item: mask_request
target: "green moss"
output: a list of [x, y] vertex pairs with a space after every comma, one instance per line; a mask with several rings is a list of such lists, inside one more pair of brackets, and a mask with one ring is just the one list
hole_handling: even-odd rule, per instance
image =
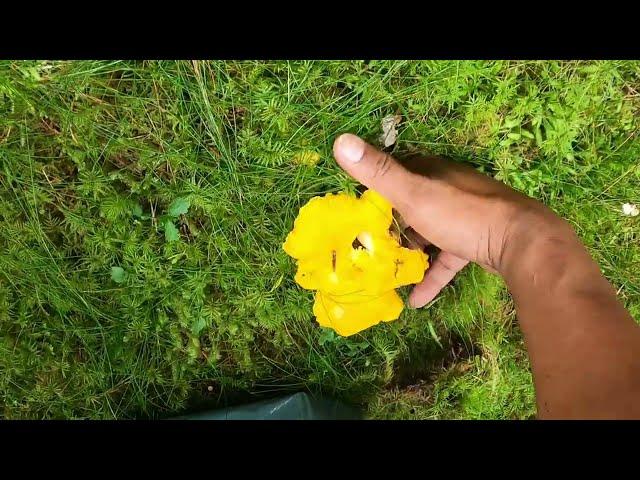
[[[474, 267], [464, 272], [429, 309], [404, 312], [400, 320], [343, 340], [317, 327], [311, 312], [312, 296], [293, 283], [294, 265], [280, 247], [300, 207], [313, 196], [357, 187], [334, 163], [331, 153], [334, 136], [348, 130], [376, 142], [384, 115], [402, 114], [395, 154], [418, 150], [452, 156], [546, 202], [574, 225], [636, 319], [640, 306], [638, 219], [620, 215], [620, 204], [638, 201], [638, 76], [639, 62], [460, 62], [456, 61], [332, 62], [2, 62], [0, 66], [0, 416], [7, 418], [119, 418], [167, 416], [199, 406], [212, 406], [297, 390], [328, 394], [367, 406], [376, 417], [529, 418], [534, 411], [533, 392], [524, 349], [502, 282]], [[189, 202], [176, 209], [179, 198]]]

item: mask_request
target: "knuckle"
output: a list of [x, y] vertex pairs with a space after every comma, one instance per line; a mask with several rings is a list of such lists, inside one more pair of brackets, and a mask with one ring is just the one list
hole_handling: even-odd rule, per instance
[[381, 157], [377, 159], [373, 173], [372, 179], [379, 180], [387, 175], [393, 164], [394, 161], [389, 154], [384, 153]]
[[445, 257], [441, 257], [440, 262], [445, 270], [450, 273], [454, 274], [461, 270], [465, 266], [466, 262], [460, 259], [443, 256]]
[[396, 208], [402, 215], [405, 221], [409, 225], [414, 225], [419, 224], [421, 220], [425, 215], [425, 209], [428, 204], [429, 187], [422, 177], [409, 174], [403, 183], [395, 186], [396, 190]]

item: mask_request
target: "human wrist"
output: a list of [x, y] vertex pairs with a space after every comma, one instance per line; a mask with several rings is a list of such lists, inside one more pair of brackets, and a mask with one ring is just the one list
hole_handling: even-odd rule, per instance
[[585, 260], [590, 258], [571, 226], [566, 221], [547, 209], [536, 206], [530, 207], [526, 206], [517, 212], [506, 237], [498, 271], [503, 277], [508, 285], [517, 282], [535, 281], [537, 276], [540, 281], [546, 273], [557, 277], [567, 262], [581, 258]]

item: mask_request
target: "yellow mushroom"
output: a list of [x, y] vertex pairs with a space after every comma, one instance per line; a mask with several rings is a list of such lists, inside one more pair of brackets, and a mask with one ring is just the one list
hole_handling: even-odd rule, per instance
[[380, 322], [397, 319], [403, 308], [402, 301], [393, 289], [421, 281], [428, 266], [428, 258], [423, 252], [402, 247], [389, 230], [393, 220], [391, 204], [374, 190], [368, 190], [359, 198], [343, 193], [314, 197], [302, 208], [283, 246], [285, 252], [297, 260], [298, 266], [295, 280], [303, 288], [317, 291], [314, 312], [319, 324], [332, 328], [341, 335], [351, 335]]

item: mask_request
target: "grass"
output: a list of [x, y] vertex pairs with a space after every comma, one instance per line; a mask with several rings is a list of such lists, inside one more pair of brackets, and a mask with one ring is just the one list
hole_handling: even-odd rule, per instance
[[640, 62], [391, 61], [315, 62], [265, 62], [5, 61], [0, 64], [0, 415], [4, 418], [162, 418], [195, 409], [232, 404], [299, 390], [334, 396], [363, 406], [372, 418], [532, 418], [536, 411], [528, 362], [510, 299], [501, 281], [475, 267], [468, 268], [428, 309], [405, 311], [399, 320], [345, 339], [317, 326], [311, 313], [312, 295], [293, 283], [294, 264], [280, 248], [299, 207], [315, 195], [357, 188], [331, 159], [332, 140], [342, 131], [355, 132], [376, 143], [384, 115], [402, 114], [395, 154], [424, 150], [466, 162], [545, 202], [571, 221], [633, 315], [640, 320], [640, 219], [621, 215], [622, 202], [639, 202]]

